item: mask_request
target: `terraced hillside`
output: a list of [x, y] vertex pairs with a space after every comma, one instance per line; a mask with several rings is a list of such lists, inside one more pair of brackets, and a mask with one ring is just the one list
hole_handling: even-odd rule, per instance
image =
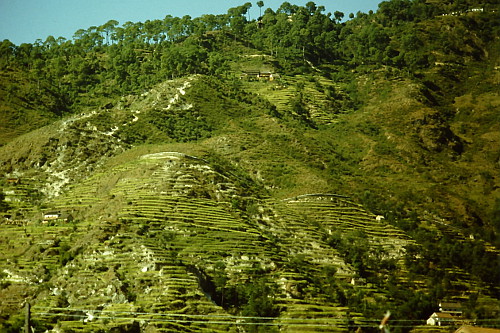
[[338, 83], [328, 79], [320, 75], [310, 76], [297, 75], [293, 76], [282, 75], [277, 79], [270, 81], [268, 79], [254, 80], [245, 80], [242, 85], [249, 91], [265, 98], [271, 102], [276, 108], [277, 112], [284, 115], [293, 115], [300, 118], [308, 119], [316, 125], [330, 125], [337, 122], [339, 114], [352, 110], [353, 104], [349, 97], [344, 90], [343, 84]]
[[[33, 319], [49, 328], [55, 325], [64, 331], [71, 330], [91, 332], [103, 327], [153, 327], [158, 331], [225, 331], [251, 324], [278, 327], [291, 332], [344, 330], [363, 321], [363, 314], [351, 311], [342, 299], [325, 298], [322, 288], [344, 285], [354, 290], [358, 288], [349, 284], [355, 274], [354, 270], [326, 240], [332, 229], [366, 228], [375, 233], [374, 226], [384, 227], [374, 216], [344, 198], [333, 196], [320, 197], [314, 196], [280, 202], [256, 195], [248, 196], [235, 175], [218, 172], [207, 161], [174, 151], [148, 154], [98, 173], [47, 203], [46, 210], [71, 213], [76, 219], [72, 222], [49, 222], [57, 226], [48, 226], [41, 221], [24, 226], [2, 225], [2, 253], [9, 253], [9, 261], [2, 261], [3, 283], [9, 285], [1, 291], [5, 300], [1, 311], [13, 311], [29, 300], [33, 306]], [[402, 244], [408, 241], [404, 234], [388, 226], [392, 232], [386, 235]], [[318, 207], [330, 211], [325, 221], [312, 213]], [[269, 292], [269, 303], [259, 300], [260, 287]], [[260, 307], [276, 318], [258, 320]], [[317, 280], [310, 274], [326, 271], [325, 281]], [[391, 255], [400, 257], [401, 253], [392, 250]], [[12, 242], [13, 237], [22, 241]], [[244, 312], [235, 311], [239, 306]]]
[[[241, 22], [245, 28], [236, 33], [242, 7], [216, 19], [232, 19], [220, 25], [199, 26], [211, 16], [177, 21], [197, 28], [174, 36], [172, 21], [157, 22], [165, 30], [152, 38], [149, 24], [131, 24], [122, 32], [135, 35], [105, 43], [83, 44], [85, 38], [52, 45], [34, 45], [30, 52], [3, 41], [0, 54], [0, 88], [0, 129], [0, 214], [0, 332], [19, 332], [24, 323], [26, 304], [31, 304], [31, 324], [36, 332], [288, 332], [375, 331], [387, 310], [391, 311], [391, 331], [445, 332], [453, 329], [421, 327], [442, 301], [461, 303], [463, 315], [452, 327], [466, 322], [498, 327], [500, 315], [499, 186], [499, 83], [497, 5], [492, 3], [481, 10], [446, 14], [455, 4], [429, 1], [384, 1], [377, 13], [361, 14], [343, 23], [339, 12], [324, 16], [320, 6], [285, 6], [278, 12], [265, 10], [262, 22]], [[477, 8], [475, 0], [455, 5]]]
[[[441, 295], [466, 303], [473, 299], [490, 313], [497, 311], [494, 284], [483, 287], [488, 275], [455, 266], [445, 268], [446, 282], [424, 274], [438, 259], [420, 249], [420, 244], [396, 227], [343, 195], [306, 193], [345, 186], [351, 176], [339, 175], [340, 185], [328, 180], [333, 165], [343, 168], [343, 153], [354, 146], [330, 148], [328, 129], [336, 125], [342, 110], [323, 116], [313, 111], [326, 109], [325, 91], [336, 84], [322, 77], [308, 82], [297, 76], [293, 86], [273, 95], [273, 83], [253, 81], [241, 83], [250, 93], [234, 90], [222, 81], [200, 75], [166, 81], [139, 95], [124, 96], [117, 103], [68, 117], [50, 126], [20, 137], [3, 147], [0, 167], [6, 176], [1, 187], [9, 210], [0, 228], [2, 318], [9, 318], [4, 327], [17, 327], [23, 318], [22, 308], [26, 302], [32, 303], [33, 324], [39, 329], [94, 332], [99, 330], [146, 331], [202, 331], [281, 330], [290, 332], [347, 331], [360, 327], [373, 329], [388, 307], [399, 320], [412, 320], [409, 325], [422, 325]], [[419, 221], [421, 228], [442, 238], [449, 237], [466, 249], [472, 244], [466, 233], [430, 216]], [[303, 124], [297, 103], [307, 110], [317, 133], [294, 129], [292, 125]], [[286, 95], [300, 87], [305, 92], [301, 100], [293, 102]], [[496, 257], [496, 247], [486, 243], [483, 253]], [[403, 306], [412, 302], [418, 303], [419, 313]], [[273, 104], [285, 119], [273, 118]], [[447, 288], [436, 295], [430, 293], [432, 288]], [[317, 105], [308, 104], [308, 99], [315, 100]]]

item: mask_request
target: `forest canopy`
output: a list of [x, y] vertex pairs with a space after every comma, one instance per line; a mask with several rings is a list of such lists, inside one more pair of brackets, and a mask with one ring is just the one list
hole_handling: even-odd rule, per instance
[[[61, 37], [49, 36], [45, 39], [16, 46], [7, 39], [0, 43], [0, 70], [13, 69], [24, 72], [28, 82], [24, 98], [29, 101], [40, 99], [40, 94], [46, 96], [42, 104], [50, 111], [58, 115], [72, 110], [91, 96], [112, 96], [141, 91], [165, 79], [191, 74], [205, 74], [218, 75], [229, 72], [228, 63], [235, 54], [224, 52], [225, 42], [237, 41], [260, 50], [264, 54], [274, 56], [284, 73], [302, 72], [335, 64], [348, 68], [366, 64], [376, 64], [408, 69], [413, 71], [433, 63], [432, 55], [425, 51], [430, 48], [423, 32], [416, 28], [418, 22], [435, 16], [458, 11], [464, 12], [473, 8], [475, 4], [459, 2], [449, 3], [431, 3], [421, 0], [395, 0], [380, 2], [378, 12], [349, 14], [350, 20], [343, 21], [345, 14], [341, 12], [326, 13], [324, 7], [311, 2], [302, 7], [285, 2], [275, 11], [270, 8], [264, 9], [264, 1], [257, 2], [261, 16], [255, 19], [248, 19], [248, 11], [252, 6], [251, 2], [229, 9], [226, 14], [216, 15], [208, 14], [195, 18], [166, 15], [164, 19], [120, 23], [113, 19], [99, 26], [76, 30], [71, 41]], [[434, 44], [442, 43], [447, 52], [459, 51], [461, 40], [450, 39], [444, 31], [442, 36], [435, 36]], [[484, 20], [483, 34], [493, 36], [498, 32], [498, 26], [493, 25], [494, 20]], [[6, 89], [9, 94], [16, 88], [11, 84]], [[481, 8], [488, 9], [488, 3]]]

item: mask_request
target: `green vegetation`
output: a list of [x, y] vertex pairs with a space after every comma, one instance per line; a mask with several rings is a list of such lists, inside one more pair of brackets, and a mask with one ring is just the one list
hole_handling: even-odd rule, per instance
[[33, 323], [37, 331], [86, 332], [176, 332], [181, 331], [240, 332], [315, 332], [375, 330], [385, 311], [392, 311], [393, 331], [408, 331], [424, 322], [443, 299], [462, 303], [465, 318], [498, 327], [500, 263], [500, 151], [499, 40], [498, 3], [469, 0], [451, 3], [414, 0], [383, 1], [376, 12], [362, 13], [329, 13], [311, 1], [303, 7], [284, 2], [277, 11], [266, 9], [263, 1], [256, 2], [261, 17], [253, 21], [247, 16], [251, 3], [228, 9], [227, 14], [120, 23], [115, 21], [77, 31], [72, 40], [52, 37], [17, 46], [6, 40], [0, 44], [0, 208], [0, 331], [15, 332], [23, 326], [23, 301], [33, 304]]

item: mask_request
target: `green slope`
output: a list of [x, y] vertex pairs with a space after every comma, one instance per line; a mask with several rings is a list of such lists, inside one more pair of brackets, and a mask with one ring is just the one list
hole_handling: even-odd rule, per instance
[[[333, 50], [328, 43], [314, 51], [310, 40], [299, 56], [297, 45], [277, 46], [267, 55], [268, 32], [249, 25], [247, 35], [236, 36], [226, 30], [194, 35], [163, 43], [134, 42], [142, 48], [131, 49], [126, 42], [92, 48], [88, 53], [63, 56], [38, 49], [45, 58], [80, 63], [88, 78], [74, 67], [58, 80], [49, 65], [39, 87], [34, 67], [10, 60], [3, 64], [0, 80], [0, 181], [2, 220], [0, 227], [0, 330], [15, 331], [23, 325], [23, 303], [30, 301], [36, 330], [158, 332], [276, 331], [299, 332], [374, 330], [385, 312], [391, 310], [394, 329], [426, 331], [422, 326], [441, 300], [461, 302], [466, 317], [480, 324], [496, 325], [499, 311], [499, 143], [498, 45], [490, 3], [485, 12], [460, 15], [416, 14], [391, 2], [374, 14], [359, 14], [357, 18], [334, 26], [332, 43], [343, 50], [328, 56], [320, 53]], [[269, 71], [280, 75], [273, 80], [249, 78], [241, 74], [250, 71]], [[71, 214], [73, 220], [42, 221], [47, 212]], [[394, 10], [415, 16], [395, 21], [387, 15]], [[451, 6], [426, 3], [427, 9], [448, 10]], [[317, 41], [327, 37], [318, 32]]]
[[[2, 266], [9, 271], [5, 279], [12, 281], [5, 291], [34, 288], [37, 292], [32, 297], [33, 317], [41, 321], [50, 319], [44, 312], [54, 314], [60, 328], [92, 331], [98, 328], [132, 324], [134, 320], [99, 320], [89, 326], [69, 316], [91, 311], [116, 317], [118, 312], [129, 318], [131, 313], [144, 312], [136, 320], [143, 318], [148, 325], [174, 331], [185, 326], [155, 321], [156, 316], [180, 314], [189, 321], [201, 315], [200, 326], [190, 324], [190, 329], [197, 330], [208, 325], [210, 330], [225, 330], [223, 323], [210, 324], [210, 315], [221, 315], [218, 321], [228, 321], [227, 327], [243, 326], [248, 317], [239, 326], [234, 317], [241, 310], [250, 315], [259, 309], [251, 307], [253, 288], [258, 288], [263, 281], [272, 286], [273, 309], [278, 317], [272, 322], [292, 331], [313, 325], [315, 331], [322, 325], [346, 328], [333, 319], [346, 317], [346, 305], [325, 296], [321, 290], [323, 281], [311, 274], [328, 269], [333, 279], [328, 282], [342, 285], [353, 276], [353, 270], [325, 240], [332, 227], [322, 221], [307, 223], [293, 207], [295, 200], [285, 203], [248, 195], [248, 190], [237, 185], [240, 181], [233, 175], [221, 174], [201, 159], [174, 152], [159, 152], [145, 155], [97, 174], [46, 204], [47, 210], [70, 212], [76, 218], [71, 227], [59, 227], [34, 224], [29, 226], [25, 237], [31, 241], [27, 251], [32, 262], [22, 255], [15, 263]], [[340, 203], [327, 199], [326, 206], [335, 209], [335, 220], [342, 225], [355, 222], [361, 228], [369, 228], [375, 217], [344, 198], [339, 198]], [[39, 269], [44, 270], [32, 288], [26, 281], [32, 281]], [[3, 234], [7, 237], [18, 228], [5, 226]], [[404, 235], [396, 233], [391, 236], [406, 242]], [[44, 239], [47, 231], [61, 232]], [[14, 301], [17, 294], [11, 292], [8, 299]], [[315, 201], [324, 202], [319, 196]]]

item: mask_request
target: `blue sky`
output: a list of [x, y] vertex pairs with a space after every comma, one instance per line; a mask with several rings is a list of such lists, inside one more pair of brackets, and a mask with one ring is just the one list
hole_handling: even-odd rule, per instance
[[[238, 0], [0, 0], [0, 41], [7, 39], [17, 45], [24, 43], [32, 43], [37, 39], [45, 40], [49, 35], [71, 39], [74, 33], [79, 29], [86, 29], [92, 26], [100, 26], [112, 18], [122, 24], [128, 21], [136, 22], [155, 19], [162, 19], [168, 14], [179, 17], [189, 15], [193, 18], [206, 14], [224, 14], [230, 8], [242, 5], [247, 2], [251, 2], [250, 17], [255, 19], [259, 14], [259, 9], [256, 4], [257, 0], [252, 1]], [[347, 16], [358, 11], [366, 12], [378, 9], [378, 3], [383, 0], [319, 0], [313, 2], [326, 8], [326, 12], [342, 11]], [[263, 9], [271, 7], [274, 11], [286, 0], [265, 0]], [[311, 0], [288, 0], [288, 2], [302, 6]]]

